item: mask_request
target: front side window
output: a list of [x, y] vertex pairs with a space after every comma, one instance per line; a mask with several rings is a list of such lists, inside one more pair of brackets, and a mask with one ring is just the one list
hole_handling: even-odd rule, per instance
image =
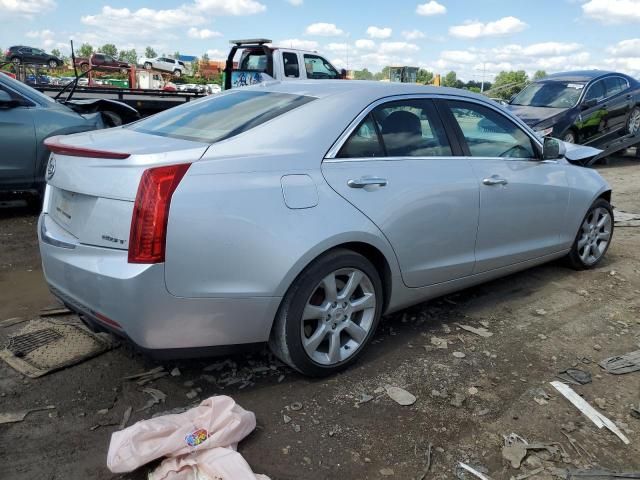
[[594, 100], [598, 101], [603, 100], [606, 96], [606, 90], [604, 80], [596, 81], [592, 86], [590, 86], [585, 97], [585, 101]]
[[299, 70], [298, 57], [296, 53], [290, 52], [284, 52], [283, 54], [284, 72], [286, 77], [291, 78], [299, 78]]
[[340, 75], [330, 63], [325, 59], [317, 55], [305, 54], [304, 59], [306, 73], [308, 79], [339, 79]]
[[466, 141], [470, 153], [472, 157], [507, 158], [517, 158], [528, 159], [537, 157], [532, 141], [526, 133], [507, 117], [489, 108], [469, 102], [448, 101], [448, 105]]
[[194, 103], [188, 103], [162, 112], [127, 127], [143, 133], [206, 143], [214, 143], [242, 133], [314, 100], [314, 97], [281, 93], [239, 90]]
[[372, 111], [351, 136], [342, 148], [338, 156], [342, 158], [365, 157], [376, 157], [384, 155], [391, 157], [420, 157], [451, 156], [452, 152], [446, 134], [431, 102], [427, 100], [412, 99], [390, 102], [377, 107]]

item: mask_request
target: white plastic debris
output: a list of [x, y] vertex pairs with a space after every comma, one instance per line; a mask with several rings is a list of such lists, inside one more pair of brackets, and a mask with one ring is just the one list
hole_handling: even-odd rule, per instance
[[411, 405], [416, 402], [416, 397], [412, 394], [405, 390], [399, 387], [391, 386], [386, 386], [386, 391], [387, 395], [397, 403], [403, 406], [407, 406]]
[[629, 444], [630, 442], [622, 432], [612, 421], [594, 408], [585, 400], [577, 394], [567, 385], [558, 381], [554, 381], [550, 384], [577, 408], [599, 428], [605, 427], [608, 429], [622, 440], [624, 444]]

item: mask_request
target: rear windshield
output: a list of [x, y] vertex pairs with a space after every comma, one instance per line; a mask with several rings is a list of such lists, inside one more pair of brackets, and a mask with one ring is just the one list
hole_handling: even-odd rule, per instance
[[143, 133], [207, 143], [214, 143], [232, 137], [286, 113], [291, 110], [312, 101], [313, 97], [281, 93], [240, 90], [167, 110], [127, 127]]

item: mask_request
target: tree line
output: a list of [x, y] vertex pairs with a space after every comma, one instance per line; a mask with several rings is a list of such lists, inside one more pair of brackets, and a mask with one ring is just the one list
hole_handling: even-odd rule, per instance
[[[458, 78], [456, 71], [450, 71], [441, 77], [441, 86], [463, 89], [475, 92], [480, 94], [482, 88], [484, 93], [493, 98], [508, 100], [516, 94], [530, 82], [538, 80], [547, 76], [547, 73], [543, 70], [536, 71], [530, 80], [524, 69], [517, 71], [503, 71], [498, 74], [492, 82], [488, 81], [484, 81], [484, 85], [479, 81], [472, 80], [464, 82]], [[356, 80], [385, 80], [390, 78], [390, 67], [385, 67], [379, 72], [374, 73], [365, 68], [361, 70], [353, 71], [353, 77]], [[425, 69], [419, 69], [417, 73], [417, 83], [429, 85], [434, 83], [435, 73]]]

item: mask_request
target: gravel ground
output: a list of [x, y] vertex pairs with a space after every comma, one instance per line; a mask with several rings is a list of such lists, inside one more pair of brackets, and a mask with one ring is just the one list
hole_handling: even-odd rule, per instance
[[[386, 318], [361, 362], [343, 373], [323, 380], [306, 379], [273, 360], [266, 352], [162, 364], [168, 371], [178, 366], [181, 376], [166, 376], [147, 385], [167, 393], [166, 402], [137, 413], [149, 398], [136, 383], [124, 381], [122, 377], [159, 366], [127, 345], [67, 369], [36, 379], [27, 379], [0, 361], [0, 413], [53, 404], [57, 409], [32, 413], [22, 422], [0, 426], [0, 476], [4, 479], [146, 479], [149, 466], [127, 475], [112, 475], [105, 466], [109, 440], [128, 406], [133, 406], [132, 422], [218, 394], [226, 394], [257, 415], [258, 427], [239, 447], [253, 469], [274, 479], [367, 478], [421, 478], [429, 444], [433, 446], [429, 479], [456, 478], [456, 462], [463, 461], [498, 479], [539, 471], [529, 478], [551, 479], [557, 468], [601, 468], [640, 471], [640, 419], [631, 416], [632, 407], [640, 408], [640, 372], [613, 377], [596, 366], [602, 358], [639, 349], [640, 340], [640, 228], [618, 228], [606, 260], [595, 270], [577, 273], [555, 262], [412, 308]], [[43, 281], [35, 234], [36, 216], [15, 201], [0, 203], [0, 320], [12, 317], [36, 318], [41, 308], [55, 304]], [[607, 429], [599, 430], [548, 384], [559, 372], [572, 366], [592, 373], [593, 383], [572, 387], [625, 431], [631, 442], [627, 447]], [[640, 169], [635, 159], [618, 159], [599, 169], [614, 187], [613, 204], [627, 212], [640, 212]], [[531, 442], [560, 442], [567, 455], [532, 450], [519, 469], [512, 468], [502, 457], [503, 436], [514, 432]], [[399, 406], [382, 391], [386, 385], [402, 387], [418, 398], [412, 406]], [[463, 330], [458, 325], [484, 326], [493, 336], [485, 338]], [[0, 330], [0, 341], [19, 329], [19, 325]], [[577, 454], [565, 434], [590, 453]]]

